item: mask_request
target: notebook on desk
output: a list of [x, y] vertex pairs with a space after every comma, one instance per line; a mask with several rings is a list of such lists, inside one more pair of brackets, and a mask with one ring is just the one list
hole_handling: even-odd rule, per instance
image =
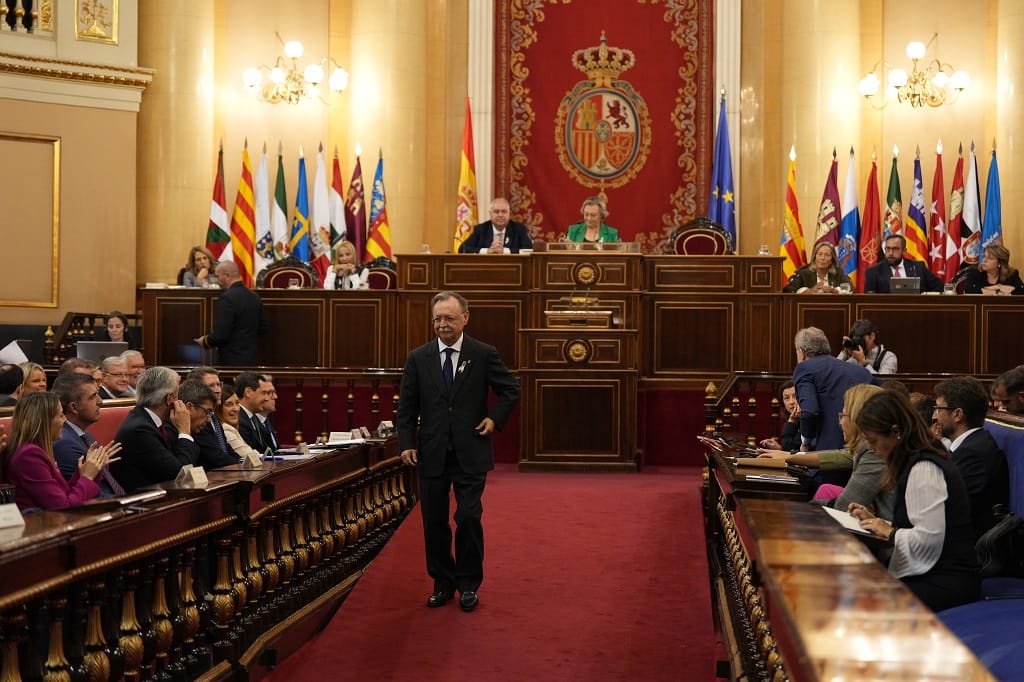
[[920, 277], [893, 277], [890, 281], [890, 292], [893, 293], [919, 294], [921, 290], [920, 287]]

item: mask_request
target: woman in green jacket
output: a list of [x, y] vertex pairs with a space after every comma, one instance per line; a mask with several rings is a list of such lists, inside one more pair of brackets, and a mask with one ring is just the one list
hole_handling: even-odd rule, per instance
[[617, 230], [603, 223], [609, 212], [604, 201], [599, 195], [586, 198], [581, 207], [581, 212], [584, 219], [582, 222], [569, 226], [567, 233], [567, 240], [571, 242], [597, 242], [606, 243], [619, 242], [620, 240]]

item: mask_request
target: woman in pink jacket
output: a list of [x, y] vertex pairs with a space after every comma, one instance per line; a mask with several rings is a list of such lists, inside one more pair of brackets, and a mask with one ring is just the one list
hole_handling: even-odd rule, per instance
[[79, 461], [78, 472], [70, 481], [64, 481], [53, 456], [53, 441], [59, 439], [65, 420], [61, 404], [53, 392], [40, 392], [26, 395], [18, 402], [12, 420], [10, 437], [4, 456], [4, 471], [6, 479], [16, 486], [16, 502], [21, 510], [32, 508], [55, 509], [81, 504], [97, 496], [100, 487], [93, 481], [108, 462], [117, 461], [112, 457], [121, 449], [119, 444], [91, 448]]

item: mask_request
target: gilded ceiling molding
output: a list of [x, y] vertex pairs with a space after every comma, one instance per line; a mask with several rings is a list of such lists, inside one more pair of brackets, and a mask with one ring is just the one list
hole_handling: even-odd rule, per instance
[[0, 73], [4, 73], [83, 83], [108, 85], [140, 90], [144, 90], [153, 79], [154, 70], [149, 69], [122, 67], [38, 57], [32, 57], [7, 53], [0, 53]]

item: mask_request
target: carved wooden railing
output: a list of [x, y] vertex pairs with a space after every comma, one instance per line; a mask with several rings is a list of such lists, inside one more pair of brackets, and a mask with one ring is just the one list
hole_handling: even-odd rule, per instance
[[236, 467], [209, 472], [210, 485], [201, 489], [167, 484], [168, 497], [133, 511], [101, 506], [29, 515], [25, 529], [0, 532], [0, 679], [176, 680], [248, 678], [283, 658], [324, 624], [416, 502], [415, 479], [397, 458], [397, 444], [391, 440], [368, 443], [299, 463], [267, 462], [266, 470], [242, 471]]

